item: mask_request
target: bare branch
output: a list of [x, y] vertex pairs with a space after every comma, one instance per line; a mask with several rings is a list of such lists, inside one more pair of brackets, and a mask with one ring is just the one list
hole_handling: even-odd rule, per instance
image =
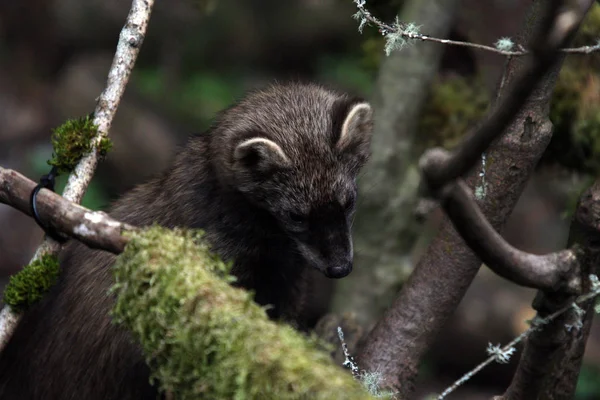
[[[113, 62], [109, 71], [106, 88], [99, 97], [94, 114], [94, 123], [98, 128], [98, 132], [92, 143], [93, 147], [92, 151], [81, 159], [69, 177], [63, 193], [64, 198], [75, 203], [80, 203], [92, 178], [99, 159], [97, 148], [102, 139], [108, 136], [108, 132], [136, 60], [145, 35], [153, 6], [155, 0], [133, 0], [132, 5], [125, 24], [121, 32]], [[0, 315], [0, 351], [2, 349], [18, 323], [19, 317], [5, 306]], [[46, 236], [44, 241], [37, 249], [32, 260], [36, 260], [47, 254], [54, 254], [59, 252], [61, 247], [59, 243]]]
[[579, 262], [574, 251], [566, 250], [544, 255], [536, 255], [518, 250], [505, 241], [501, 235], [497, 233], [484, 215], [473, 197], [470, 189], [462, 179], [458, 179], [455, 183], [446, 185], [440, 192], [442, 207], [466, 243], [481, 259], [489, 268], [499, 275], [517, 284], [546, 291], [562, 291], [575, 294], [579, 293], [581, 288]]
[[[423, 34], [416, 32], [412, 29], [407, 29], [408, 24], [397, 22], [393, 24], [384, 23], [373, 15], [365, 6], [366, 2], [363, 0], [354, 0], [359, 11], [356, 15], [356, 18], [361, 20], [360, 32], [366, 23], [376, 26], [382, 35], [395, 34], [399, 35], [408, 40], [415, 40], [431, 42], [447, 45], [465, 47], [486, 51], [508, 57], [518, 57], [530, 55], [531, 51], [525, 49], [520, 46], [516, 46], [520, 50], [510, 50], [504, 49], [500, 46], [495, 47], [486, 45], [463, 41], [459, 41], [439, 38]], [[571, 48], [562, 48], [558, 51], [570, 54], [589, 54], [595, 52], [600, 51], [600, 40], [597, 44]], [[362, 20], [366, 21], [363, 24]]]
[[[115, 254], [121, 253], [128, 240], [121, 234], [126, 231], [131, 231], [135, 228], [127, 224], [122, 223], [113, 219], [103, 212], [92, 211], [68, 200], [46, 189], [39, 191], [37, 202], [39, 215], [44, 222], [51, 228], [64, 233], [82, 242], [92, 248], [107, 250]], [[0, 202], [11, 206], [32, 217], [32, 213], [29, 201], [29, 195], [37, 184], [15, 171], [0, 167]]]

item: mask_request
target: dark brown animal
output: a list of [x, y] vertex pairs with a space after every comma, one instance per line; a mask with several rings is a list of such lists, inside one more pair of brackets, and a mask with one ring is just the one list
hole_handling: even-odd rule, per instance
[[[308, 268], [316, 268], [329, 278], [341, 278], [351, 272], [353, 256], [350, 225], [356, 198], [355, 177], [368, 158], [372, 128], [372, 112], [368, 104], [311, 84], [289, 84], [274, 86], [251, 94], [220, 115], [213, 127], [205, 134], [192, 138], [177, 156], [171, 168], [161, 176], [130, 191], [111, 208], [110, 215], [139, 227], [157, 223], [167, 227], [203, 228], [213, 248], [225, 259], [234, 260], [233, 272], [240, 286], [255, 290], [257, 303], [273, 305], [268, 315], [302, 325], [302, 314], [297, 305], [308, 295], [303, 277]], [[159, 392], [149, 384], [149, 372], [140, 350], [127, 331], [112, 323], [108, 314], [115, 300], [106, 293], [112, 283], [110, 268], [115, 256], [71, 242], [61, 258], [62, 272], [58, 283], [45, 298], [26, 313], [0, 357], [0, 400], [69, 400], [156, 399]]]

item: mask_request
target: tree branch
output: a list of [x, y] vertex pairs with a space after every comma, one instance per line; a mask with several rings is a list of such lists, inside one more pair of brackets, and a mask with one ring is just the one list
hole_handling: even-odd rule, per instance
[[[416, 31], [416, 27], [411, 27], [410, 24], [402, 23], [398, 20], [393, 24], [384, 23], [373, 15], [365, 6], [366, 0], [354, 0], [359, 11], [354, 18], [361, 20], [361, 24], [358, 30], [362, 31], [364, 25], [368, 23], [377, 27], [380, 33], [384, 35], [399, 35], [407, 40], [416, 40], [454, 46], [467, 47], [490, 52], [508, 57], [519, 57], [529, 55], [532, 53], [518, 44], [519, 50], [512, 50], [514, 43], [508, 38], [502, 38], [497, 42], [496, 47], [469, 42], [444, 39], [433, 36], [423, 34]], [[561, 48], [559, 51], [570, 54], [590, 54], [594, 52], [600, 51], [600, 42], [594, 45], [590, 45], [573, 48]], [[503, 40], [507, 40], [506, 45], [510, 49], [505, 49], [501, 44]]]
[[581, 287], [579, 263], [574, 250], [565, 250], [544, 255], [536, 255], [521, 251], [511, 246], [501, 235], [497, 233], [481, 211], [469, 188], [462, 179], [458, 179], [455, 183], [447, 185], [441, 192], [441, 204], [448, 217], [454, 222], [454, 226], [466, 243], [481, 259], [485, 264], [497, 274], [511, 281], [520, 285], [547, 291], [563, 291], [574, 294], [580, 293]]
[[[109, 71], [106, 87], [99, 97], [94, 114], [94, 123], [98, 128], [97, 134], [93, 141], [93, 150], [81, 159], [69, 177], [63, 193], [64, 198], [75, 203], [80, 203], [92, 178], [99, 159], [97, 147], [103, 138], [107, 137], [108, 133], [145, 36], [153, 5], [155, 0], [133, 0], [132, 5], [125, 24], [121, 32], [113, 62]], [[19, 317], [6, 305], [0, 313], [0, 352], [19, 322]], [[35, 253], [32, 261], [39, 259], [46, 254], [57, 254], [61, 248], [60, 244], [47, 236]]]
[[[91, 211], [44, 188], [39, 194], [38, 209], [41, 217], [47, 224], [93, 248], [105, 250], [121, 255], [114, 266], [116, 284], [112, 288], [117, 299], [114, 309], [114, 321], [124, 325], [143, 346], [147, 363], [160, 381], [160, 390], [176, 393], [183, 398], [196, 395], [198, 385], [206, 385], [205, 393], [227, 396], [242, 393], [276, 393], [282, 398], [311, 397], [318, 395], [326, 399], [341, 391], [350, 399], [372, 399], [361, 380], [352, 378], [312, 342], [290, 327], [269, 320], [263, 308], [252, 301], [252, 293], [229, 285], [227, 267], [206, 245], [197, 245], [199, 236], [193, 233], [157, 227], [141, 230], [115, 220], [104, 213]], [[36, 183], [9, 169], [0, 168], [0, 201], [30, 215], [29, 194]], [[206, 372], [218, 370], [221, 366], [241, 365], [258, 370], [270, 370], [264, 366], [274, 367], [275, 373], [254, 374], [248, 379], [240, 379], [240, 368], [229, 368], [229, 374]], [[212, 343], [222, 343], [218, 349], [200, 346], [192, 339], [196, 335], [209, 335]], [[208, 350], [217, 355], [215, 363], [198, 361]], [[217, 329], [206, 329], [207, 321], [222, 321]], [[267, 357], [256, 357], [256, 349], [269, 349]], [[185, 378], [181, 379], [181, 365], [187, 365]], [[152, 310], [148, 310], [148, 303], [159, 304]], [[125, 230], [134, 234], [128, 237], [121, 235]], [[156, 331], [163, 340], [156, 340]], [[152, 285], [153, 290], [143, 290]]]
[[[51, 228], [63, 233], [82, 242], [92, 248], [106, 250], [118, 255], [122, 252], [128, 240], [121, 233], [136, 230], [133, 226], [116, 221], [103, 212], [89, 210], [60, 196], [53, 192], [43, 188], [38, 195], [37, 201], [39, 217]], [[37, 184], [15, 171], [0, 167], [0, 202], [13, 207], [32, 217], [29, 195]]]

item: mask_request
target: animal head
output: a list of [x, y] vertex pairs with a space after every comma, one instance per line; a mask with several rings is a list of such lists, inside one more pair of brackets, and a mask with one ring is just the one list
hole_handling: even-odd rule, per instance
[[356, 176], [369, 157], [373, 122], [372, 108], [366, 102], [333, 92], [316, 85], [291, 84], [275, 86], [252, 94], [227, 112], [230, 121], [218, 135], [219, 150], [224, 152], [226, 174], [236, 189], [255, 205], [267, 211], [274, 219], [280, 230], [291, 238], [306, 262], [331, 278], [341, 278], [352, 272], [353, 250], [351, 234], [351, 222], [355, 209], [357, 191]]

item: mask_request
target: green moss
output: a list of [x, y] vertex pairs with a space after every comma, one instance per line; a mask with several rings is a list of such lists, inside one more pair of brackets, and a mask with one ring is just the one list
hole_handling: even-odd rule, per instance
[[451, 76], [443, 78], [436, 78], [432, 85], [424, 106], [418, 126], [418, 134], [417, 138], [420, 149], [436, 146], [441, 146], [449, 148], [455, 145], [485, 114], [489, 103], [489, 99], [484, 87], [475, 79], [458, 76]]
[[254, 303], [250, 292], [230, 286], [229, 266], [220, 261], [201, 240], [201, 234], [183, 231], [170, 231], [163, 228], [154, 227], [133, 235], [123, 254], [119, 256], [114, 267], [116, 282], [112, 290], [118, 297], [113, 313], [116, 322], [126, 326], [142, 346], [153, 379], [158, 379], [162, 390], [172, 392], [177, 399], [329, 399], [366, 399], [371, 398], [351, 375], [334, 364], [327, 354], [319, 349], [319, 344], [314, 337], [307, 338], [289, 326], [269, 321], [264, 309]]
[[[52, 135], [51, 139], [54, 151], [51, 160], [48, 161], [49, 164], [58, 168], [59, 172], [69, 172], [73, 170], [81, 158], [92, 150], [92, 140], [97, 134], [97, 127], [90, 116], [80, 118], [68, 120], [62, 125], [54, 129]], [[108, 138], [101, 138], [98, 148], [101, 156], [105, 155], [112, 145]]]
[[10, 277], [9, 282], [4, 291], [4, 302], [9, 305], [16, 311], [23, 311], [31, 305], [39, 300], [55, 283], [60, 269], [58, 261], [56, 257], [51, 255], [44, 255], [39, 259], [26, 266], [18, 273]]
[[98, 151], [100, 155], [100, 156], [104, 157], [112, 147], [112, 141], [107, 137], [102, 137], [99, 142], [98, 147]]

